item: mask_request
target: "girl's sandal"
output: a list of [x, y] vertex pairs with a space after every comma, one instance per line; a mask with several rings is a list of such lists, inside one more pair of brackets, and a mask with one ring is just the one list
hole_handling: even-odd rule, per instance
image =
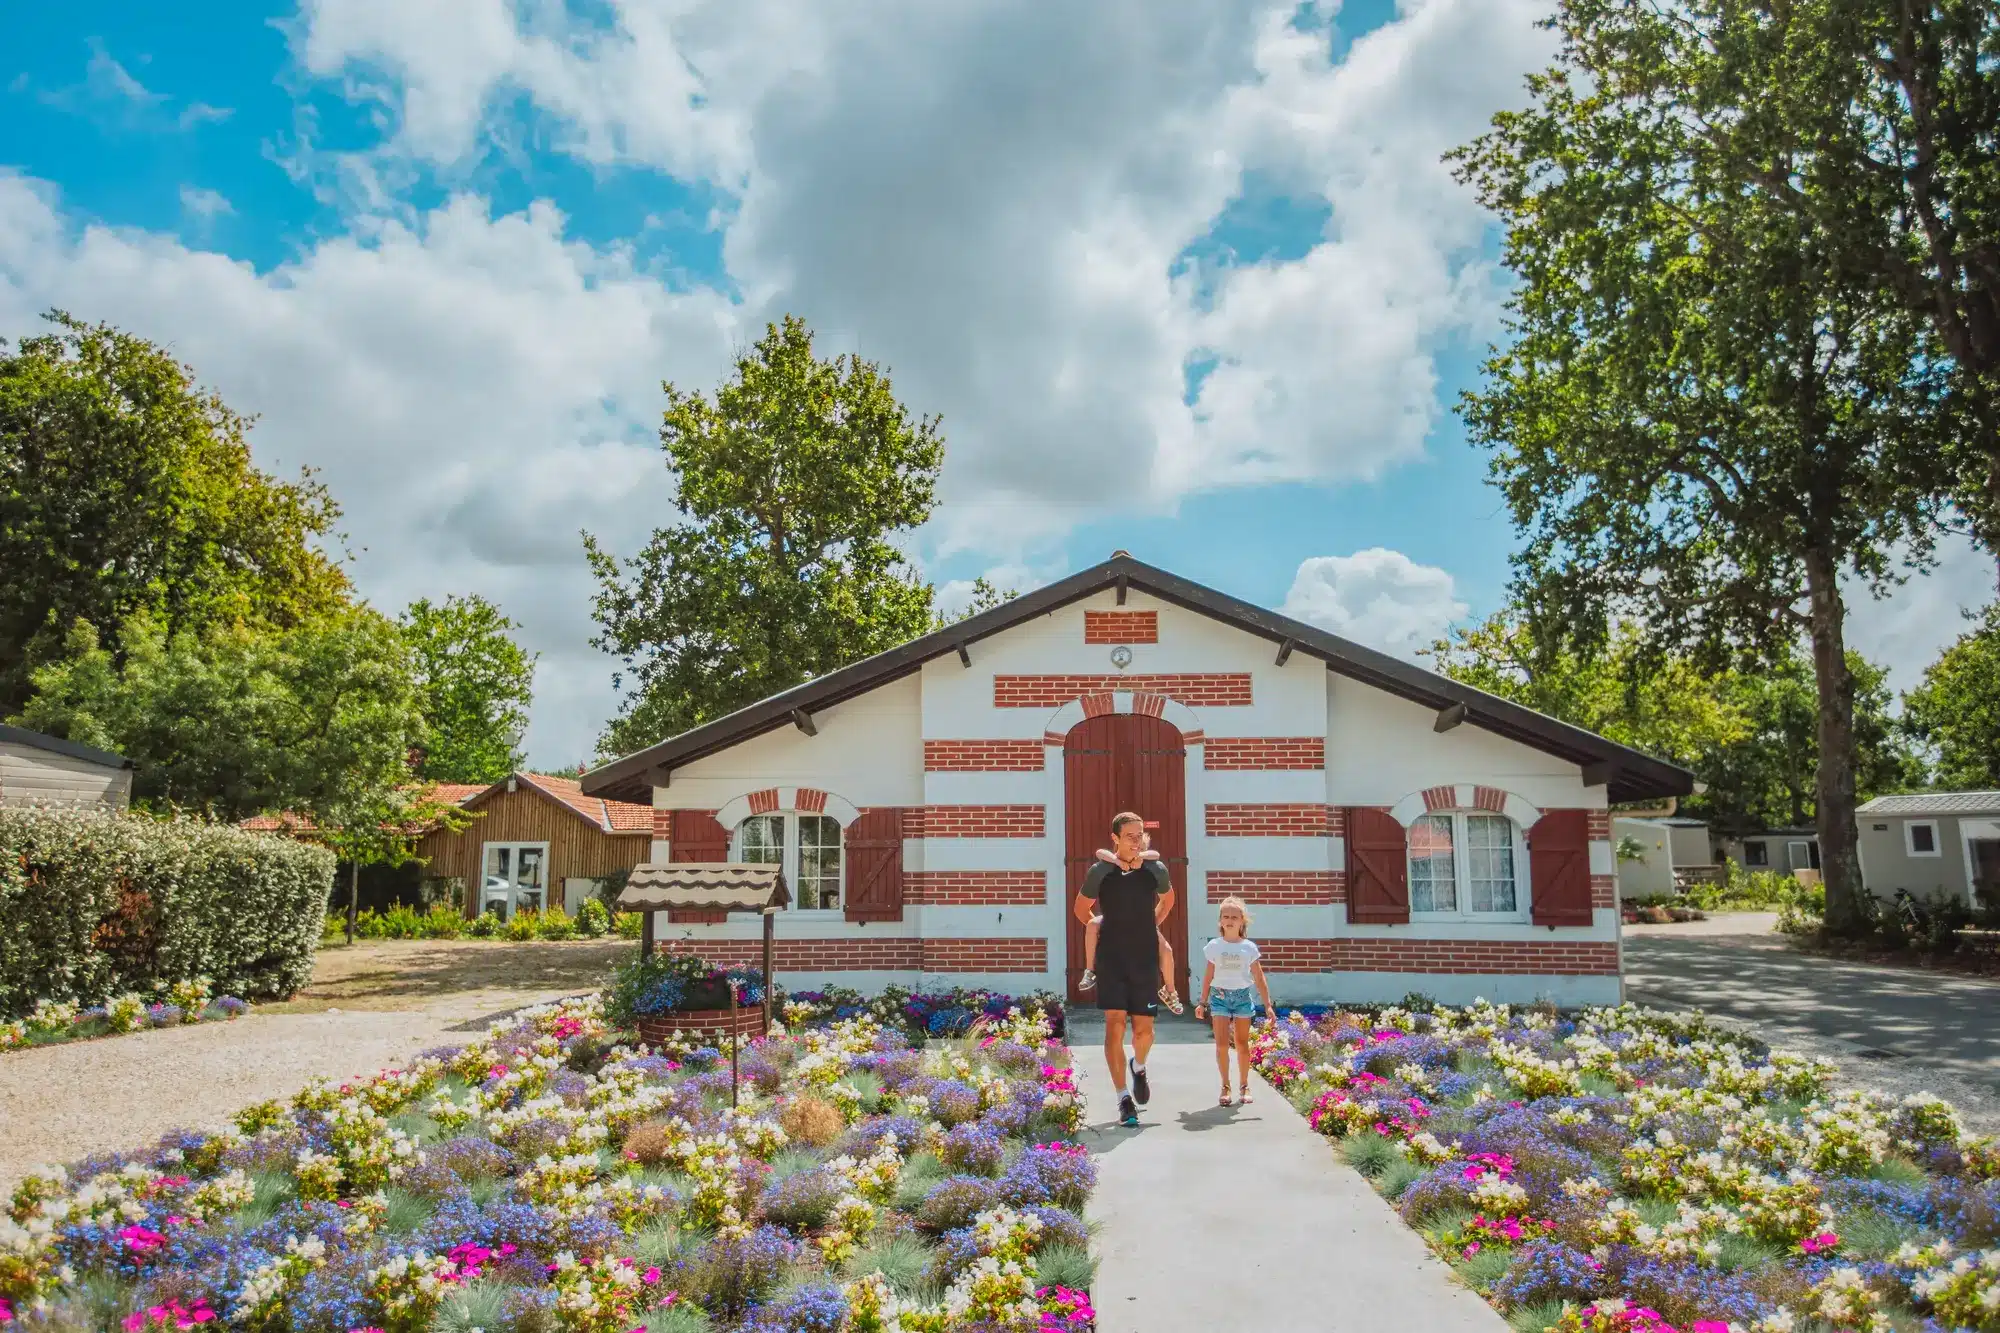
[[1185, 1012], [1185, 1007], [1175, 989], [1170, 986], [1163, 985], [1158, 991], [1158, 995], [1163, 1004], [1174, 1014], [1178, 1016]]
[[1253, 1099], [1247, 1084], [1240, 1088], [1237, 1099], [1239, 1104], [1244, 1105], [1250, 1105]]
[[1226, 1084], [1220, 1093], [1218, 1104], [1223, 1107], [1228, 1107], [1233, 1104], [1231, 1096]]

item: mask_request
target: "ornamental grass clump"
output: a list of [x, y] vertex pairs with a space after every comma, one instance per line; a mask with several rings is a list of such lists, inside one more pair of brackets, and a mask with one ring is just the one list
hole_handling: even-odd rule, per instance
[[[762, 1038], [747, 1050], [778, 1079], [776, 1095], [730, 1103], [728, 1078], [685, 1049], [651, 1051], [618, 1042], [595, 998], [528, 1009], [464, 1046], [426, 1052], [399, 1069], [338, 1085], [315, 1081], [290, 1098], [246, 1108], [227, 1133], [173, 1133], [151, 1149], [107, 1154], [23, 1180], [0, 1214], [0, 1323], [53, 1332], [189, 1325], [236, 1333], [698, 1333], [702, 1330], [952, 1333], [1031, 1327], [1088, 1331], [1089, 1235], [1079, 1215], [1095, 1178], [1081, 1145], [1048, 1127], [1043, 1103], [1068, 1057], [1038, 1021], [1016, 1013], [994, 1018], [995, 1040], [930, 1041], [920, 1052], [864, 1017]], [[1002, 1069], [989, 1055], [1003, 1041], [1035, 1052], [1032, 1068]], [[936, 1092], [951, 1106], [970, 1096], [970, 1117], [948, 1126], [930, 1107]], [[888, 1091], [887, 1066], [909, 1095]]]
[[[2000, 1249], [2000, 1175], [2000, 1144], [1967, 1135], [1951, 1106], [1925, 1093], [1893, 1101], [1861, 1091], [1833, 1091], [1830, 1064], [1763, 1048], [1700, 1017], [1623, 1007], [1570, 1014], [1487, 1005], [1292, 1016], [1257, 1033], [1252, 1054], [1266, 1081], [1285, 1093], [1461, 1275], [1522, 1326], [1568, 1333], [1785, 1333], [1789, 1330], [2000, 1329]], [[1011, 1167], [1002, 1184], [1022, 1190]]]

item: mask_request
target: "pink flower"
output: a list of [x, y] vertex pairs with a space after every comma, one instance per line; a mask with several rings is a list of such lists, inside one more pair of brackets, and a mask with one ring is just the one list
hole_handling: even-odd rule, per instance
[[647, 1285], [656, 1285], [661, 1279], [661, 1272], [657, 1266], [651, 1266], [641, 1274], [641, 1281]]
[[134, 1224], [121, 1228], [116, 1235], [135, 1253], [146, 1254], [151, 1253], [163, 1247], [166, 1242], [164, 1235], [148, 1228]]
[[1801, 1248], [1807, 1255], [1815, 1255], [1835, 1249], [1840, 1243], [1837, 1233], [1829, 1231], [1803, 1239], [1800, 1243]]
[[4, 1298], [0, 1298], [0, 1324], [14, 1321], [14, 1314], [11, 1302]]

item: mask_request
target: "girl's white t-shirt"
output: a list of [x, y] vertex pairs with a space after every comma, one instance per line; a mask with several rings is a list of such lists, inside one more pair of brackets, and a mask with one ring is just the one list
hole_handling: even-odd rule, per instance
[[1229, 990], [1245, 989], [1252, 985], [1251, 967], [1260, 957], [1260, 949], [1249, 939], [1229, 940], [1216, 936], [1204, 946], [1204, 957], [1215, 969], [1212, 984], [1214, 989]]

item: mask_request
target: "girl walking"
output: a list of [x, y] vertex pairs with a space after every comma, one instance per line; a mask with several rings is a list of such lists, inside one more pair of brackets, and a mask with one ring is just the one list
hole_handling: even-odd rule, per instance
[[1259, 947], [1247, 937], [1251, 917], [1242, 899], [1230, 895], [1218, 907], [1218, 936], [1207, 943], [1202, 952], [1207, 963], [1195, 1017], [1211, 1016], [1221, 1085], [1219, 1105], [1232, 1106], [1230, 1083], [1230, 1049], [1235, 1046], [1239, 1076], [1237, 1103], [1251, 1104], [1250, 1028], [1259, 998], [1268, 1019], [1275, 1020], [1275, 1012], [1261, 965]]

